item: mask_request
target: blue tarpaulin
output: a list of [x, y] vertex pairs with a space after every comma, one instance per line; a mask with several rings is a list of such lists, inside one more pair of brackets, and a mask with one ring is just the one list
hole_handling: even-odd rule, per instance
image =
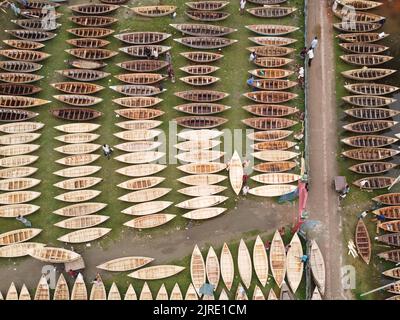
[[199, 293], [204, 295], [213, 296], [214, 290], [214, 285], [208, 283], [204, 283], [202, 287], [199, 289]]
[[297, 187], [296, 190], [290, 193], [283, 195], [280, 197], [279, 198], [278, 203], [283, 203], [289, 201], [293, 201], [298, 197], [299, 193], [299, 189]]

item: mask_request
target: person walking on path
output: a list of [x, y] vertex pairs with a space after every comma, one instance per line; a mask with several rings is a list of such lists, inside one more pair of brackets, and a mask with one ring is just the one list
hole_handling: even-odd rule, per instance
[[168, 77], [169, 77], [172, 83], [175, 83], [175, 74], [171, 63], [170, 62], [167, 68]]
[[31, 227], [32, 226], [31, 222], [21, 215], [18, 215], [16, 218], [16, 220], [22, 223], [27, 227]]
[[243, 15], [245, 11], [246, 0], [241, 0], [240, 3], [240, 15]]
[[308, 59], [308, 66], [311, 67], [312, 61], [314, 57], [314, 50], [310, 48], [307, 53]]
[[318, 38], [316, 35], [315, 37], [311, 42], [310, 49], [311, 49], [315, 50], [318, 44]]

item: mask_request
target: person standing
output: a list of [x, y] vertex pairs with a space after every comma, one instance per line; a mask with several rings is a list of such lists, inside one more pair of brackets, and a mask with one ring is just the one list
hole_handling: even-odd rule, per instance
[[310, 46], [310, 50], [311, 49], [315, 50], [318, 44], [318, 37], [316, 36], [312, 41]]
[[310, 48], [307, 53], [308, 59], [308, 66], [311, 67], [312, 61], [314, 57], [314, 50]]
[[308, 51], [306, 47], [305, 47], [301, 50], [300, 55], [300, 57], [304, 60], [305, 60], [307, 52]]
[[253, 51], [250, 53], [249, 60], [251, 62], [253, 62], [257, 57], [257, 55], [255, 51]]
[[240, 15], [243, 15], [245, 10], [246, 0], [241, 0], [240, 3]]

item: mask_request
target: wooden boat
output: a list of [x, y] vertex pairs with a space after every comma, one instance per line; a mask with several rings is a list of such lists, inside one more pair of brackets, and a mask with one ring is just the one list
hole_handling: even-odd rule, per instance
[[347, 90], [355, 94], [368, 95], [372, 95], [377, 96], [382, 95], [391, 94], [399, 90], [399, 88], [397, 87], [385, 84], [373, 83], [354, 83], [356, 84], [351, 84], [343, 86], [347, 89]]
[[128, 141], [134, 141], [151, 140], [161, 134], [161, 132], [157, 130], [141, 129], [136, 129], [132, 130], [128, 130], [113, 134], [119, 138]]
[[204, 260], [201, 252], [197, 245], [195, 245], [194, 249], [191, 256], [190, 267], [190, 271], [192, 283], [193, 286], [197, 292], [198, 294], [201, 287], [206, 281], [206, 268]]
[[150, 188], [155, 186], [159, 184], [166, 179], [162, 177], [140, 177], [142, 178], [137, 178], [122, 182], [122, 183], [118, 184], [118, 187], [129, 190], [138, 190]]
[[226, 123], [228, 120], [224, 118], [220, 117], [210, 116], [199, 116], [195, 115], [197, 116], [189, 116], [174, 118], [177, 123], [177, 124], [183, 127], [193, 129], [208, 129], [215, 128]]
[[36, 288], [35, 294], [34, 296], [34, 300], [50, 300], [50, 293], [49, 286], [46, 279], [45, 275], [42, 275]]
[[97, 266], [97, 268], [108, 271], [113, 272], [124, 272], [140, 268], [148, 264], [154, 260], [154, 258], [144, 257], [130, 256], [126, 256], [128, 257], [124, 257], [111, 260]]
[[389, 194], [385, 194], [377, 196], [371, 199], [381, 204], [390, 205], [392, 206], [397, 205], [395, 206], [400, 205], [400, 194], [398, 193], [387, 193]]
[[367, 32], [365, 33], [350, 33], [340, 34], [336, 36], [338, 38], [343, 41], [349, 42], [352, 43], [373, 43], [383, 39], [389, 36], [389, 34], [383, 33], [385, 34], [379, 33]]
[[354, 122], [343, 126], [344, 129], [352, 132], [365, 134], [370, 133], [374, 133], [382, 131], [389, 129], [394, 126], [397, 125], [397, 121], [381, 120], [366, 120], [364, 121]]
[[68, 229], [80, 229], [93, 227], [102, 223], [109, 219], [109, 216], [95, 215], [91, 215], [87, 216], [74, 217], [64, 220], [63, 220], [55, 224], [54, 225], [61, 228]]
[[225, 169], [226, 168], [226, 164], [217, 162], [206, 162], [202, 163], [191, 163], [179, 166], [178, 169], [186, 173], [191, 174], [211, 174], [219, 172]]
[[248, 300], [248, 297], [246, 292], [241, 283], [239, 283], [235, 294], [235, 299], [233, 300]]
[[230, 250], [227, 244], [225, 242], [222, 248], [220, 259], [220, 267], [222, 280], [223, 280], [225, 285], [230, 292], [233, 283], [234, 275], [234, 264], [232, 255]]
[[107, 64], [101, 61], [94, 61], [75, 59], [77, 60], [72, 60], [68, 61], [68, 64], [73, 67], [79, 69], [97, 69], [105, 67]]
[[110, 41], [104, 40], [105, 39], [91, 38], [76, 38], [72, 39], [69, 39], [65, 42], [75, 47], [82, 48], [102, 48], [110, 44]]
[[286, 282], [283, 282], [281, 289], [280, 295], [280, 299], [278, 300], [295, 300], [294, 294], [292, 293], [290, 289], [287, 285]]
[[133, 284], [129, 284], [129, 286], [125, 294], [125, 296], [124, 300], [137, 300], [137, 295], [132, 285]]
[[362, 66], [371, 66], [380, 65], [385, 63], [393, 59], [393, 57], [384, 55], [368, 54], [347, 54], [349, 55], [344, 55], [340, 56], [341, 59], [346, 62], [350, 64]]
[[92, 82], [90, 81], [95, 81], [103, 79], [109, 76], [111, 74], [102, 71], [96, 70], [74, 69], [68, 69], [64, 70], [56, 70], [56, 72], [65, 77], [74, 80], [79, 81], [83, 81], [83, 82], [87, 81]]
[[175, 265], [156, 265], [158, 266], [154, 266], [146, 267], [142, 268], [127, 275], [130, 277], [141, 280], [155, 280], [167, 278], [171, 277], [181, 272], [186, 268], [184, 267], [183, 267]]
[[395, 110], [380, 108], [356, 108], [354, 109], [350, 109], [343, 111], [347, 114], [351, 116], [359, 119], [374, 120], [382, 120], [390, 118], [397, 116], [400, 112]]
[[197, 186], [212, 185], [217, 184], [225, 180], [226, 176], [214, 174], [199, 174], [195, 175], [191, 175], [182, 177], [177, 179], [177, 181], [178, 181], [185, 184], [193, 186]]
[[184, 34], [191, 36], [195, 36], [204, 37], [211, 36], [216, 37], [225, 36], [234, 32], [238, 30], [231, 28], [222, 26], [218, 26], [210, 24], [196, 24], [186, 23], [184, 24], [169, 24], [174, 28]]
[[101, 112], [96, 110], [85, 108], [61, 108], [59, 109], [54, 109], [50, 110], [50, 113], [54, 116], [61, 119], [65, 120], [76, 121], [87, 121], [92, 120], [101, 116], [102, 114]]
[[119, 20], [117, 19], [112, 17], [104, 16], [88, 16], [84, 15], [86, 16], [73, 16], [69, 17], [69, 20], [74, 23], [81, 26], [88, 27], [106, 27], [111, 25], [117, 22]]
[[92, 48], [72, 48], [74, 49], [70, 49], [64, 50], [68, 53], [77, 58], [85, 60], [95, 60], [93, 61], [110, 59], [118, 54], [118, 52], [109, 50], [108, 49]]
[[188, 76], [179, 78], [181, 81], [189, 85], [196, 86], [205, 86], [213, 84], [220, 80], [220, 78], [206, 75], [195, 75], [193, 76]]
[[10, 168], [0, 169], [0, 178], [6, 179], [7, 178], [20, 178], [29, 176], [33, 174], [37, 171], [37, 168], [29, 167], [25, 167], [16, 167]]
[[218, 258], [212, 246], [211, 245], [207, 254], [206, 261], [205, 266], [206, 264], [206, 273], [208, 281], [212, 286], [213, 284], [214, 290], [218, 287], [218, 286], [220, 278], [220, 267]]
[[[219, 145], [220, 145], [221, 141], [213, 140], [200, 140], [198, 141], [184, 141], [173, 146], [176, 148], [182, 151], [189, 151], [203, 149], [203, 150], [212, 149]], [[0, 149], [1, 151], [1, 146]]]
[[18, 300], [25, 301], [27, 301], [32, 299], [28, 290], [25, 284], [23, 284], [21, 288], [21, 289]]
[[400, 246], [400, 233], [391, 233], [387, 234], [384, 234], [375, 238], [375, 240], [385, 243], [390, 246], [396, 246], [396, 247]]
[[77, 260], [82, 256], [75, 252], [66, 249], [53, 247], [37, 247], [29, 250], [28, 253], [31, 257], [44, 262], [55, 263], [65, 263]]
[[11, 95], [13, 96], [18, 95], [22, 96], [35, 94], [43, 90], [39, 87], [29, 84], [23, 84], [5, 83], [1, 83], [0, 86], [0, 95]]
[[345, 6], [354, 7], [354, 9], [359, 10], [367, 10], [374, 9], [382, 5], [382, 2], [363, 0], [340, 0], [339, 3]]
[[392, 285], [387, 288], [386, 289], [387, 292], [395, 294], [399, 294], [400, 292], [400, 281], [396, 281], [396, 282], [392, 284]]
[[92, 133], [70, 133], [68, 134], [67, 134], [55, 137], [55, 139], [61, 142], [74, 144], [83, 143], [88, 143], [93, 141], [99, 138], [101, 136], [100, 135]]
[[183, 300], [183, 298], [181, 290], [178, 283], [175, 283], [175, 284], [171, 292], [170, 296], [170, 300]]
[[157, 173], [165, 169], [166, 167], [165, 165], [157, 164], [142, 164], [138, 165], [133, 165], [121, 168], [116, 170], [117, 173], [127, 176], [132, 177], [139, 177], [156, 174]]
[[207, 75], [212, 73], [220, 69], [219, 67], [208, 65], [191, 65], [180, 68], [179, 69], [189, 74], [194, 75]]
[[124, 154], [119, 156], [115, 157], [115, 160], [125, 163], [130, 164], [139, 164], [148, 163], [159, 160], [161, 158], [165, 156], [165, 152], [151, 151], [143, 151], [141, 152], [136, 152]]
[[86, 28], [79, 28], [67, 29], [66, 31], [73, 35], [77, 37], [86, 38], [104, 38], [114, 33], [114, 30], [105, 28], [84, 27]]
[[259, 235], [257, 237], [254, 245], [253, 252], [253, 263], [255, 272], [259, 280], [264, 288], [266, 284], [268, 279], [268, 257], [262, 240]]
[[318, 288], [321, 294], [324, 295], [325, 291], [325, 263], [321, 252], [318, 245], [315, 240], [311, 240], [310, 263], [311, 270], [314, 281]]
[[33, 132], [39, 130], [44, 127], [44, 123], [36, 122], [23, 122], [19, 123], [12, 123], [0, 125], [0, 132], [12, 134], [17, 133], [24, 133]]
[[246, 9], [247, 12], [257, 17], [264, 18], [281, 18], [287, 16], [291, 14], [297, 10], [298, 9], [294, 7], [272, 6], [265, 6], [263, 7], [257, 7]]
[[228, 198], [224, 196], [212, 195], [214, 196], [206, 196], [198, 197], [187, 200], [186, 200], [175, 205], [176, 207], [186, 209], [200, 209], [215, 206], [227, 200]]
[[157, 51], [159, 56], [165, 53], [171, 49], [172, 48], [168, 46], [158, 45], [132, 45], [134, 46], [124, 47], [120, 48], [119, 50], [131, 56], [141, 58], [145, 58], [147, 57], [146, 52], [147, 48], [151, 52]]
[[252, 157], [253, 156], [258, 159], [264, 161], [286, 161], [294, 158], [298, 156], [299, 154], [295, 152], [290, 151], [270, 150], [264, 150], [258, 152], [252, 153]]
[[373, 148], [369, 147], [367, 148], [363, 148], [353, 149], [342, 152], [342, 155], [349, 158], [356, 160], [367, 161], [378, 161], [393, 157], [399, 153], [400, 151], [392, 149], [378, 148]]
[[215, 139], [221, 136], [223, 133], [222, 131], [206, 129], [200, 129], [198, 130], [184, 130], [177, 134], [177, 136], [181, 139], [195, 141], [206, 140], [210, 140]]
[[221, 21], [227, 19], [230, 15], [230, 13], [219, 11], [214, 11], [194, 10], [187, 10], [186, 12], [185, 10], [185, 15], [191, 19], [197, 21], [210, 22]]
[[287, 171], [291, 170], [296, 167], [296, 163], [295, 162], [287, 161], [281, 161], [279, 162], [267, 162], [258, 164], [253, 167], [254, 170], [265, 173], [275, 173]]
[[393, 268], [385, 271], [381, 273], [384, 275], [388, 277], [390, 277], [396, 279], [400, 279], [400, 269], [398, 266], [397, 268]]
[[258, 46], [248, 47], [247, 50], [256, 54], [257, 56], [262, 57], [280, 57], [288, 55], [296, 51], [292, 48], [270, 45], [261, 45], [263, 46]]
[[212, 150], [203, 150], [199, 149], [201, 150], [194, 150], [187, 152], [180, 153], [175, 156], [179, 161], [184, 162], [205, 162], [214, 161], [223, 157], [225, 153], [220, 151]]
[[158, 227], [162, 225], [167, 223], [176, 217], [177, 216], [173, 214], [159, 213], [155, 213], [157, 214], [152, 214], [138, 217], [124, 223], [124, 226], [137, 229], [146, 229]]
[[280, 57], [258, 57], [260, 58], [256, 58], [253, 62], [257, 65], [263, 68], [277, 68], [282, 67], [289, 64], [293, 62], [293, 59], [284, 58]]
[[209, 103], [189, 103], [185, 104], [179, 105], [173, 108], [178, 111], [194, 115], [211, 115], [222, 112], [226, 110], [230, 109], [230, 106], [222, 105], [223, 104]]
[[292, 38], [281, 37], [263, 36], [261, 37], [249, 37], [248, 39], [256, 44], [260, 46], [286, 46], [294, 43], [298, 41], [297, 40]]
[[257, 187], [254, 188], [249, 190], [249, 193], [256, 196], [267, 197], [278, 197], [292, 192], [296, 190], [296, 186], [283, 184], [285, 185], [265, 185]]
[[29, 19], [42, 19], [49, 16], [49, 12], [54, 19], [59, 19], [62, 15], [61, 13], [53, 11], [49, 11], [48, 9], [44, 8], [30, 8], [24, 7], [26, 8], [20, 8], [19, 16]]
[[115, 282], [113, 282], [107, 297], [107, 300], [121, 300], [121, 296], [118, 288]]
[[400, 249], [398, 250], [393, 250], [380, 253], [377, 254], [377, 256], [384, 260], [396, 263], [400, 262]]
[[362, 163], [351, 166], [349, 169], [350, 170], [357, 173], [362, 174], [378, 174], [386, 172], [396, 167], [397, 165], [398, 164], [387, 162], [364, 162], [366, 163]]
[[33, 242], [20, 242], [22, 243], [17, 243], [0, 247], [0, 257], [5, 258], [13, 258], [22, 257], [28, 255], [31, 249], [41, 248], [45, 247], [45, 244]]
[[282, 239], [278, 231], [276, 231], [273, 238], [271, 243], [270, 260], [271, 271], [274, 278], [278, 286], [281, 287], [285, 277], [287, 265], [286, 254], [285, 247]]
[[98, 196], [101, 192], [102, 191], [88, 189], [88, 190], [71, 191], [66, 193], [61, 194], [55, 197], [54, 198], [61, 201], [68, 202], [82, 202], [90, 200]]
[[175, 12], [176, 10], [176, 6], [168, 5], [158, 5], [154, 6], [145, 6], [135, 7], [131, 8], [131, 9], [135, 14], [146, 17], [152, 17], [150, 18], [156, 17], [160, 17], [169, 15]]
[[80, 178], [75, 178], [64, 180], [54, 184], [54, 186], [66, 190], [80, 190], [89, 188], [94, 186], [102, 181], [102, 178], [92, 177], [78, 177]]
[[107, 295], [105, 287], [100, 275], [96, 275], [96, 280], [93, 282], [89, 298], [89, 300], [100, 300], [102, 301], [107, 300]]
[[389, 47], [377, 44], [361, 43], [340, 43], [341, 48], [351, 53], [356, 54], [377, 54], [382, 53], [389, 49]]
[[118, 198], [119, 200], [127, 202], [146, 202], [150, 201], [155, 200], [162, 197], [171, 191], [173, 189], [167, 188], [151, 188], [149, 189], [141, 190], [132, 192]]
[[165, 113], [162, 111], [157, 109], [147, 108], [129, 108], [127, 109], [122, 109], [114, 110], [118, 115], [128, 119], [135, 120], [147, 120], [156, 118], [161, 116]]
[[210, 207], [212, 208], [204, 208], [190, 211], [181, 216], [185, 218], [193, 220], [201, 220], [210, 219], [220, 215], [221, 214], [227, 210], [226, 208], [214, 207]]
[[387, 69], [371, 68], [363, 67], [365, 68], [349, 70], [342, 72], [342, 75], [347, 78], [355, 80], [365, 81], [382, 79], [386, 77], [391, 75], [397, 71], [395, 70]]
[[41, 180], [32, 178], [14, 178], [10, 179], [0, 180], [0, 190], [3, 191], [16, 191], [25, 190], [33, 187], [39, 184]]
[[69, 300], [70, 296], [68, 285], [63, 274], [61, 273], [58, 279], [55, 289], [54, 293], [53, 300]]
[[178, 192], [186, 195], [194, 197], [203, 196], [208, 196], [220, 193], [226, 189], [226, 187], [215, 185], [195, 185], [197, 186], [192, 186], [188, 187], [178, 190]]
[[0, 234], [0, 245], [3, 246], [15, 244], [27, 241], [37, 236], [42, 230], [43, 229], [31, 228], [27, 228], [25, 229], [18, 229]]
[[294, 99], [298, 97], [298, 95], [290, 92], [270, 91], [254, 91], [252, 92], [244, 93], [243, 96], [258, 103], [264, 103], [274, 104], [283, 103]]
[[24, 84], [28, 83], [32, 83], [40, 80], [43, 79], [43, 76], [27, 73], [0, 73], [0, 81], [8, 83], [22, 83]]
[[151, 73], [138, 73], [134, 74], [131, 73], [127, 74], [123, 74], [117, 75], [114, 77], [121, 81], [130, 84], [140, 84], [149, 85], [157, 83], [165, 79], [166, 75], [157, 74]]
[[285, 25], [262, 24], [261, 24], [257, 25], [249, 25], [245, 26], [247, 29], [260, 35], [267, 36], [282, 36], [296, 31], [300, 28], [297, 27]]
[[260, 183], [267, 184], [281, 184], [292, 183], [298, 181], [301, 177], [300, 175], [288, 173], [267, 173], [263, 174], [257, 175], [251, 177], [251, 179]]
[[290, 141], [285, 140], [282, 140], [278, 141], [267, 141], [261, 142], [251, 145], [251, 147], [255, 150], [259, 151], [266, 150], [287, 150], [297, 145], [295, 144], [297, 143]]
[[6, 33], [18, 39], [25, 40], [40, 42], [48, 41], [49, 40], [53, 39], [56, 35], [57, 34], [51, 32], [40, 30], [34, 30], [36, 29], [28, 30], [22, 29], [18, 29], [16, 30], [4, 30]]
[[363, 135], [359, 136], [354, 136], [342, 139], [341, 141], [346, 144], [350, 146], [357, 147], [375, 147], [377, 148], [389, 145], [397, 142], [397, 138], [390, 137], [377, 135]]
[[271, 130], [267, 131], [260, 131], [251, 133], [246, 136], [251, 140], [256, 141], [265, 141], [263, 142], [270, 141], [276, 141], [284, 139], [290, 136], [293, 132], [294, 131], [284, 130]]
[[229, 166], [229, 177], [231, 186], [234, 191], [237, 195], [239, 194], [242, 188], [244, 171], [241, 158], [240, 157], [236, 150], [235, 151], [230, 161]]
[[4, 205], [0, 207], [0, 217], [5, 218], [15, 218], [19, 216], [26, 216], [31, 214], [35, 212], [40, 209], [40, 207], [36, 205], [28, 204], [14, 204], [10, 205]]
[[81, 144], [74, 144], [64, 145], [60, 147], [55, 148], [54, 150], [64, 154], [81, 154], [90, 153], [95, 151], [101, 147], [102, 146], [98, 144], [88, 143], [85, 143]]
[[153, 300], [153, 297], [150, 289], [146, 281], [143, 286], [142, 290], [139, 297], [139, 300]]
[[31, 164], [37, 160], [39, 156], [27, 155], [19, 155], [17, 156], [13, 156], [0, 159], [0, 167], [10, 168], [13, 167], [26, 166]]
[[[194, 51], [190, 52], [185, 52], [180, 54], [189, 60], [192, 61], [196, 63], [208, 63], [216, 61], [222, 58], [223, 56], [222, 54], [212, 53], [200, 51], [197, 52]], [[203, 67], [207, 67], [204, 64]], [[191, 67], [186, 67], [189, 68]]]
[[131, 44], [134, 45], [144, 45], [155, 44], [164, 41], [169, 38], [171, 34], [160, 32], [130, 32], [128, 33], [124, 33], [116, 35], [114, 37], [125, 43]]
[[96, 97], [84, 95], [70, 94], [64, 94], [60, 95], [56, 95], [52, 97], [62, 102], [71, 106], [78, 107], [89, 107], [98, 104], [103, 101], [103, 99]]
[[41, 99], [28, 97], [20, 96], [13, 96], [3, 95], [1, 96], [0, 97], [0, 107], [3, 108], [28, 108], [42, 106], [46, 104], [50, 103], [50, 101]]
[[[384, 215], [386, 219], [396, 220], [400, 219], [400, 206], [398, 205], [390, 205], [392, 206], [384, 207], [380, 208], [373, 211], [372, 212], [373, 214], [378, 215]], [[390, 194], [386, 195], [382, 195], [378, 197], [384, 198], [389, 197]], [[374, 200], [378, 202], [380, 200], [378, 200], [374, 198]], [[397, 194], [392, 194], [393, 196]]]
[[175, 96], [188, 101], [199, 102], [213, 102], [224, 99], [225, 98], [229, 96], [229, 94], [228, 93], [210, 90], [187, 90], [189, 91], [174, 92]]
[[278, 300], [278, 299], [273, 289], [270, 289], [268, 296], [268, 299], [266, 300]]
[[252, 128], [259, 130], [270, 130], [285, 129], [293, 126], [297, 124], [298, 122], [296, 121], [284, 118], [279, 118], [261, 117], [257, 117], [255, 118], [250, 118], [242, 120], [243, 123]]
[[46, 1], [38, 0], [29, 0], [25, 5], [25, 7], [30, 8], [36, 8], [41, 9], [50, 6], [54, 8], [56, 8], [60, 6], [60, 4], [55, 2]]
[[13, 48], [21, 50], [37, 50], [41, 49], [45, 46], [43, 43], [39, 43], [34, 41], [25, 40], [7, 39], [2, 41], [4, 42], [4, 43]]
[[122, 151], [129, 152], [148, 151], [153, 150], [161, 146], [162, 144], [161, 142], [151, 141], [134, 141], [130, 142], [126, 142], [113, 146], [117, 149]]
[[194, 10], [198, 10], [211, 11], [219, 10], [224, 8], [230, 3], [227, 1], [198, 1], [196, 2], [186, 2], [185, 4], [190, 8]]
[[60, 83], [55, 83], [51, 84], [52, 87], [60, 91], [64, 92], [68, 94], [93, 94], [98, 92], [104, 89], [102, 86], [90, 83], [82, 82], [58, 82]]
[[366, 95], [357, 95], [353, 96], [346, 96], [341, 98], [346, 102], [356, 106], [363, 107], [380, 107], [388, 105], [393, 103], [397, 101], [396, 99], [378, 96]]
[[102, 168], [98, 166], [82, 166], [80, 167], [73, 167], [59, 170], [59, 171], [54, 172], [54, 174], [63, 177], [69, 178], [73, 178], [87, 176], [93, 174], [97, 172]]
[[10, 60], [12, 61], [0, 61], [0, 68], [8, 72], [15, 72], [24, 73], [22, 72], [28, 73], [37, 71], [41, 69], [43, 65], [36, 63], [32, 62], [18, 61]]
[[260, 90], [274, 90], [278, 91], [283, 90], [287, 90], [296, 86], [298, 83], [294, 81], [277, 79], [257, 79], [259, 80], [254, 80], [251, 86]]
[[[382, 16], [371, 13], [365, 12], [358, 12], [356, 11], [351, 13], [351, 17], [352, 21], [362, 23], [378, 23], [383, 22], [386, 18]], [[343, 10], [334, 9], [333, 11], [334, 15], [341, 19], [344, 19], [349, 18], [350, 14], [342, 11]]]
[[166, 89], [161, 89], [157, 87], [148, 85], [117, 85], [115, 86], [110, 86], [110, 90], [111, 89], [121, 94], [129, 96], [154, 96], [162, 93], [166, 91]]
[[117, 64], [119, 67], [132, 72], [153, 72], [158, 71], [166, 67], [169, 63], [163, 60], [133, 60], [131, 61], [127, 61], [120, 63]]
[[99, 15], [108, 14], [118, 9], [120, 5], [106, 4], [101, 4], [85, 3], [87, 4], [82, 4], [70, 6], [68, 8], [74, 12], [74, 13], [92, 15]]
[[378, 226], [383, 230], [389, 232], [399, 232], [400, 230], [400, 220], [392, 220], [394, 221], [384, 222], [379, 224]]
[[137, 204], [127, 208], [121, 212], [129, 215], [140, 216], [149, 215], [160, 212], [160, 211], [164, 210], [173, 204], [172, 202], [168, 201], [149, 201], [151, 202], [146, 202]]
[[375, 31], [382, 27], [382, 24], [378, 23], [365, 23], [359, 22], [351, 23], [345, 22], [341, 22], [339, 23], [334, 23], [333, 25], [337, 30], [346, 32], [357, 33], [365, 33]]
[[74, 231], [63, 236], [57, 239], [58, 240], [62, 242], [71, 243], [80, 243], [89, 242], [100, 238], [104, 236], [112, 230], [108, 228], [87, 228], [89, 229], [84, 229], [76, 231]]
[[75, 281], [72, 291], [71, 296], [71, 300], [88, 300], [88, 295], [87, 290], [83, 277], [81, 273], [79, 273]]
[[24, 29], [30, 30], [45, 31], [53, 31], [60, 27], [62, 25], [61, 24], [51, 21], [52, 20], [44, 22], [43, 19], [39, 18], [32, 18], [28, 19], [23, 19], [11, 20], [11, 22]]
[[55, 214], [67, 217], [76, 217], [93, 214], [103, 209], [108, 205], [103, 203], [90, 202], [86, 202], [84, 203], [80, 203], [67, 206], [57, 210], [53, 212]]
[[41, 135], [40, 133], [17, 133], [13, 134], [9, 134], [1, 136], [0, 137], [0, 144], [3, 145], [15, 145], [33, 142], [33, 141], [38, 139]]
[[87, 123], [72, 123], [68, 124], [65, 124], [54, 127], [56, 129], [63, 132], [71, 134], [74, 133], [88, 133], [96, 130], [101, 127], [100, 126], [99, 124]]
[[297, 233], [295, 233], [290, 243], [290, 247], [287, 253], [287, 276], [288, 282], [294, 294], [296, 292], [301, 282], [303, 274], [303, 262], [298, 258], [303, 256], [303, 252], [302, 245]]
[[229, 46], [236, 42], [237, 42], [237, 40], [227, 39], [229, 38], [217, 37], [201, 37], [198, 36], [194, 37], [189, 37], [174, 39], [176, 41], [181, 44], [191, 48], [198, 49], [217, 49]]

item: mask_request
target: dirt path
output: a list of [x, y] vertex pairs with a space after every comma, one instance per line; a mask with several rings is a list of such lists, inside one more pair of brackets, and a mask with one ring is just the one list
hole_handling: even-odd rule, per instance
[[335, 79], [332, 25], [330, 13], [325, 1], [311, 0], [309, 4], [308, 32], [309, 36], [308, 44], [316, 34], [319, 38], [319, 44], [309, 74], [309, 147], [310, 155], [309, 164], [311, 169], [310, 174], [310, 192], [308, 208], [311, 219], [320, 221], [323, 226], [316, 235], [319, 244], [325, 258], [326, 270], [326, 299], [345, 299], [342, 288], [340, 271], [342, 263], [342, 253], [341, 218], [338, 209], [338, 198], [332, 187], [332, 181], [337, 172], [337, 165], [336, 156], [338, 139], [337, 130], [337, 119], [335, 100]]

